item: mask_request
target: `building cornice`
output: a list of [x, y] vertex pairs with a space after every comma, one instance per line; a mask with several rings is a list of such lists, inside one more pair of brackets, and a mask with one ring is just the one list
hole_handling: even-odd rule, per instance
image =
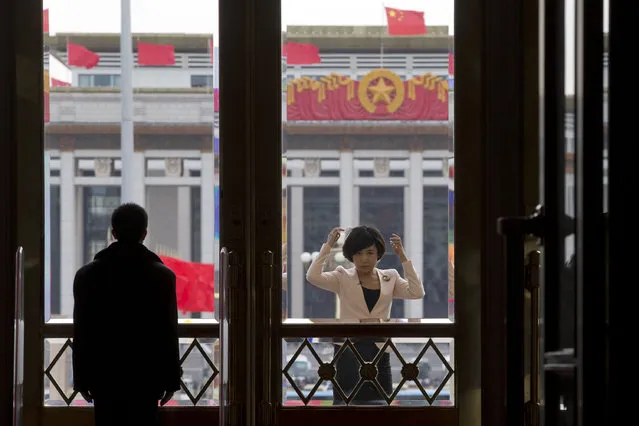
[[288, 26], [287, 31], [282, 33], [283, 40], [288, 40], [300, 43], [311, 43], [326, 51], [347, 51], [380, 50], [382, 45], [386, 53], [395, 50], [405, 51], [420, 50], [448, 50], [452, 48], [453, 38], [449, 35], [448, 26], [429, 26], [427, 34], [416, 36], [388, 36], [386, 26]]
[[[380, 50], [382, 45], [385, 52], [402, 52], [419, 51], [424, 54], [424, 50], [440, 51], [452, 49], [454, 36], [449, 34], [449, 26], [429, 26], [427, 34], [418, 36], [388, 36], [386, 26], [288, 26], [286, 31], [282, 32], [282, 39], [302, 43], [311, 43], [319, 47], [321, 51], [328, 52], [334, 51], [341, 52], [373, 51]], [[119, 52], [119, 33], [58, 33], [54, 35], [44, 35], [44, 45], [58, 51], [66, 51], [68, 41], [79, 44], [91, 50], [101, 52]], [[133, 39], [142, 42], [174, 45], [177, 53], [204, 53], [208, 52], [211, 34], [189, 34], [133, 33]], [[608, 51], [608, 34], [604, 34], [605, 51]]]
[[[134, 94], [159, 95], [163, 94], [168, 95], [200, 95], [213, 96], [213, 89], [209, 88], [134, 88]], [[93, 87], [51, 87], [50, 92], [52, 93], [84, 94], [102, 94], [106, 95], [111, 94], [119, 94], [120, 90], [117, 88]], [[566, 95], [566, 112], [573, 112], [575, 106], [574, 99], [574, 95]], [[604, 96], [607, 97], [607, 89], [604, 89]]]
[[[212, 96], [214, 92], [214, 89], [208, 88], [192, 88], [187, 87], [183, 88], [134, 88], [133, 91], [136, 94], [199, 94]], [[49, 92], [56, 93], [64, 93], [97, 94], [120, 94], [120, 88], [106, 87], [51, 87]]]
[[[98, 52], [120, 52], [120, 37], [118, 33], [58, 33], [53, 36], [44, 34], [44, 45], [49, 48], [58, 51], [66, 51], [68, 42], [79, 44], [90, 50]], [[181, 52], [206, 53], [209, 49], [209, 41], [212, 37], [212, 34], [165, 34], [143, 33], [134, 33], [132, 36], [133, 40], [146, 43], [163, 44], [171, 44], [175, 46], [176, 52]], [[134, 43], [134, 51], [136, 44]]]
[[[282, 128], [286, 135], [294, 136], [299, 135], [389, 135], [405, 136], [416, 135], [447, 135], [450, 127], [443, 125], [432, 126], [412, 124], [410, 123], [372, 126], [363, 124], [355, 125], [343, 122], [335, 125], [298, 125], [284, 122]], [[199, 124], [167, 123], [159, 124], [135, 123], [135, 134], [144, 135], [182, 135], [186, 134], [197, 135], [213, 135], [213, 124]], [[84, 134], [120, 134], [120, 125], [116, 123], [70, 123], [58, 122], [56, 123], [48, 123], [45, 128], [45, 134], [69, 135]]]

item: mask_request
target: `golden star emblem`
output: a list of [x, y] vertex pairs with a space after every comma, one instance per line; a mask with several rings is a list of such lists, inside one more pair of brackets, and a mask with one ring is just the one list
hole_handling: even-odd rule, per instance
[[387, 86], [383, 78], [379, 78], [376, 85], [368, 88], [368, 89], [373, 95], [373, 105], [383, 101], [387, 105], [391, 103], [391, 99], [390, 95], [395, 91], [395, 87], [391, 86]]

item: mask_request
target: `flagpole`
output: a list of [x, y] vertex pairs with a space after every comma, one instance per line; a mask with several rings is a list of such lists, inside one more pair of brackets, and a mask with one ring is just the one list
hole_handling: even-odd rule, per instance
[[[387, 24], [382, 26], [382, 30], [380, 32], [380, 68], [384, 69], [384, 37], [388, 30], [388, 26]], [[386, 12], [386, 7], [384, 3], [382, 3], [383, 17], [383, 23], [388, 21], [386, 20], [388, 20]]]
[[121, 0], [121, 25], [120, 44], [121, 66], [120, 85], [121, 107], [121, 203], [142, 201], [135, 199], [134, 188], [135, 184], [134, 179], [134, 162], [133, 158], [134, 148], [133, 96], [132, 73], [133, 75], [133, 54], [131, 24], [131, 0]]

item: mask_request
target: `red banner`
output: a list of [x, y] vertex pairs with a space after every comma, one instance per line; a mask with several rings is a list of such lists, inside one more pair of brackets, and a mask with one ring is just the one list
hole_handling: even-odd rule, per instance
[[391, 70], [379, 69], [370, 72], [359, 81], [335, 73], [316, 80], [306, 77], [287, 82], [287, 121], [328, 121], [373, 120], [436, 121], [444, 121], [448, 119], [448, 83], [446, 78], [429, 73], [404, 81]]
[[191, 312], [214, 312], [214, 265], [185, 261], [171, 257], [165, 256], [160, 256], [163, 263], [175, 273], [176, 277], [176, 292], [178, 308], [182, 313]]
[[49, 22], [49, 10], [48, 8], [43, 10], [42, 20], [43, 22], [43, 32], [44, 34], [48, 34], [50, 32], [49, 27], [50, 29]]

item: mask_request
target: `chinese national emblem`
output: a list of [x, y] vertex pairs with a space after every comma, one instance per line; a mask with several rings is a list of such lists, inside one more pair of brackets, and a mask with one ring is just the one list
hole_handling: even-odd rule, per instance
[[403, 103], [405, 95], [404, 83], [398, 75], [389, 70], [381, 69], [372, 71], [363, 77], [359, 83], [358, 92], [358, 96], [360, 103], [364, 109], [370, 113], [376, 113], [378, 105], [386, 105], [387, 113], [393, 113], [397, 111]]

